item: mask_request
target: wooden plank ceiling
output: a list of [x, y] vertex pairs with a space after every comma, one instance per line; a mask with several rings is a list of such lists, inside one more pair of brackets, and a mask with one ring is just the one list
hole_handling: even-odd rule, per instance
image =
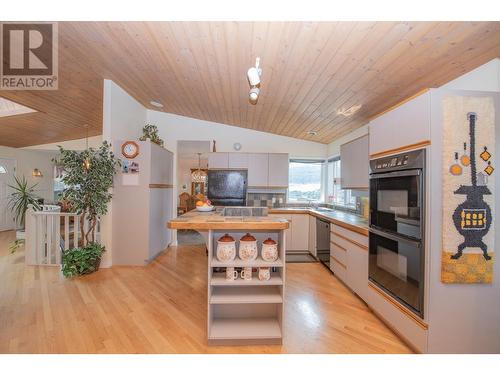
[[[59, 91], [0, 91], [1, 96], [35, 109], [40, 112], [0, 118], [0, 145], [18, 147], [81, 138], [86, 136], [85, 124], [89, 124], [89, 136], [102, 133], [102, 82], [104, 78], [112, 79], [145, 106], [152, 109], [151, 99], [164, 103], [163, 111], [247, 128], [327, 143], [365, 124], [370, 117], [427, 87], [437, 87], [500, 55], [500, 22], [338, 22], [326, 23], [304, 22], [112, 22], [60, 22], [59, 27]], [[256, 106], [249, 104], [246, 72], [258, 55], [261, 59], [262, 74], [261, 95]], [[341, 113], [361, 105], [359, 110], [350, 116]], [[318, 132], [315, 136], [306, 134], [311, 130]]]

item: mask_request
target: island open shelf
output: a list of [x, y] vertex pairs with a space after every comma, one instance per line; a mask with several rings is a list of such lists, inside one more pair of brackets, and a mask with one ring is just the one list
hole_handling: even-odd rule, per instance
[[[289, 228], [289, 222], [283, 218], [267, 216], [235, 217], [222, 215], [220, 210], [209, 212], [200, 212], [193, 210], [177, 218], [170, 220], [167, 225], [171, 229], [190, 229], [199, 231], [205, 239], [208, 251], [207, 284], [207, 338], [209, 344], [222, 345], [281, 344], [283, 339], [283, 322], [285, 303], [286, 244], [284, 231]], [[241, 260], [238, 256], [230, 262], [221, 262], [216, 258], [217, 240], [226, 233], [232, 236], [236, 241], [237, 253], [239, 248], [239, 239], [249, 232], [257, 239], [259, 254], [255, 260]], [[262, 242], [269, 237], [278, 243], [278, 260], [271, 262], [264, 261], [261, 256]], [[246, 280], [239, 278], [235, 280], [225, 280], [225, 267], [233, 267], [239, 271], [245, 267], [252, 267], [252, 280]], [[271, 267], [271, 280], [258, 280], [258, 271], [259, 267]]]
[[[223, 345], [282, 344], [283, 332], [285, 273], [285, 236], [283, 230], [269, 229], [247, 230], [235, 229], [219, 230], [209, 230], [208, 242], [209, 258], [208, 277], [208, 338], [209, 344]], [[227, 233], [236, 240], [238, 254], [239, 241], [248, 231], [256, 238], [259, 252], [257, 259], [248, 261], [237, 258], [228, 262], [221, 262], [216, 258], [217, 240]], [[270, 237], [278, 243], [278, 251], [279, 257], [276, 261], [268, 262], [261, 258], [262, 242]], [[244, 267], [253, 267], [252, 280], [235, 279], [237, 280], [225, 280], [225, 267], [233, 267], [238, 270]], [[258, 267], [270, 267], [272, 271], [270, 280], [258, 280]]]

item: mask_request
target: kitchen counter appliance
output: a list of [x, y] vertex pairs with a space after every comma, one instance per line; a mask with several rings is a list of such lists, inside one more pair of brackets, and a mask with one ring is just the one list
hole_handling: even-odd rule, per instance
[[425, 232], [424, 223], [425, 191], [424, 187], [425, 179], [425, 150], [417, 150], [370, 161], [369, 269], [369, 279], [417, 315], [423, 318], [424, 288], [424, 246]]
[[317, 257], [320, 261], [322, 263], [330, 270], [330, 222], [317, 218], [316, 219], [316, 237]]
[[208, 190], [207, 195], [212, 204], [216, 206], [246, 206], [247, 184], [247, 170], [208, 170]]

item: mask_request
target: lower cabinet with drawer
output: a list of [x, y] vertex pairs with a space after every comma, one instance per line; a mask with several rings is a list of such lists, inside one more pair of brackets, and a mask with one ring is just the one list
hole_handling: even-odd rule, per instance
[[330, 258], [331, 256], [330, 268], [335, 275], [340, 279], [360, 297], [365, 300], [368, 294], [368, 237], [362, 235], [351, 231], [331, 223], [330, 228]]

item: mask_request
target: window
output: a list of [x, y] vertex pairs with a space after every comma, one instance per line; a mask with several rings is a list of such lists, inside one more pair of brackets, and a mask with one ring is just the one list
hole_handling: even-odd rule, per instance
[[327, 170], [328, 168], [328, 181], [327, 198], [327, 202], [334, 205], [347, 207], [352, 208], [356, 208], [356, 198], [352, 195], [351, 190], [347, 189], [341, 189], [341, 161], [339, 157], [329, 160]]
[[289, 165], [289, 202], [320, 202], [322, 195], [322, 181], [324, 160], [295, 160], [291, 159]]

